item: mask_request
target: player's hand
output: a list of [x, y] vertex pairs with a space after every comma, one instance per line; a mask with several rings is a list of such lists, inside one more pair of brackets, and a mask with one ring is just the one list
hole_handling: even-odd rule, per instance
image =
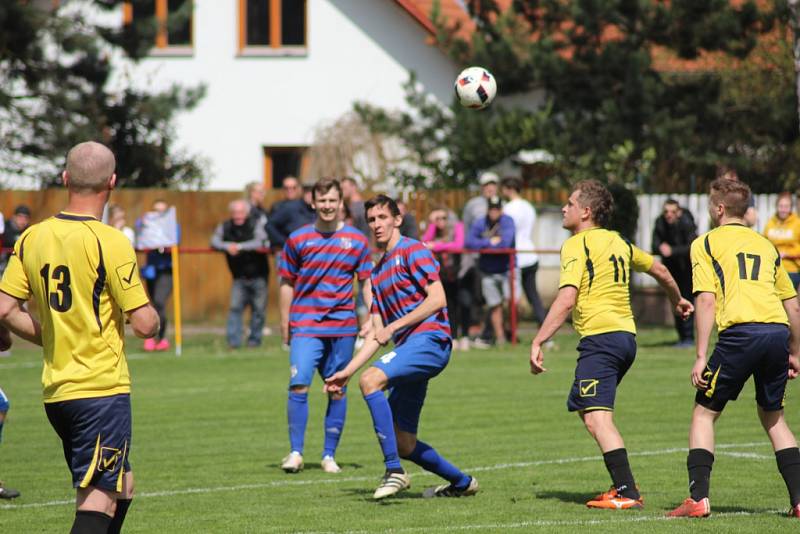
[[393, 330], [388, 326], [384, 326], [374, 332], [375, 339], [379, 344], [383, 346], [387, 344], [392, 338]]
[[12, 339], [9, 331], [5, 326], [0, 326], [0, 351], [6, 351], [10, 349], [12, 345]]
[[327, 393], [341, 393], [351, 377], [351, 374], [344, 370], [337, 372], [325, 379], [324, 392]]
[[538, 374], [548, 371], [543, 366], [544, 355], [540, 345], [536, 343], [532, 343], [530, 357], [530, 369], [532, 374]]
[[706, 357], [698, 357], [692, 369], [691, 376], [692, 385], [697, 389], [704, 390], [708, 388], [708, 381], [704, 377], [706, 370]]
[[694, 307], [692, 303], [686, 299], [682, 297], [675, 307], [676, 313], [684, 320], [688, 319], [688, 318], [694, 311]]
[[789, 363], [788, 377], [791, 381], [796, 378], [800, 375], [800, 358], [795, 354], [790, 354], [789, 359]]

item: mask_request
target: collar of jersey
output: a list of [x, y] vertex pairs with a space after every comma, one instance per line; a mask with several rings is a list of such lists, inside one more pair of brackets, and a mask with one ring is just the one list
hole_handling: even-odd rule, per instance
[[74, 214], [62, 211], [55, 215], [56, 218], [64, 220], [75, 221], [98, 221], [94, 216]]

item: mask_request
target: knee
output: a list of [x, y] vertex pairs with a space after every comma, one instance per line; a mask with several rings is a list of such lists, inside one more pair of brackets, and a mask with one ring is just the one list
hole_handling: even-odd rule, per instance
[[591, 412], [584, 414], [583, 419], [584, 424], [588, 432], [594, 437], [596, 437], [603, 432], [604, 429], [611, 424], [611, 412]]
[[359, 385], [363, 395], [368, 395], [377, 391], [383, 390], [386, 384], [386, 377], [384, 373], [377, 368], [371, 367], [362, 373], [359, 380]]
[[414, 435], [402, 432], [396, 432], [398, 449], [398, 454], [403, 458], [408, 458], [413, 452], [416, 447], [417, 440]]
[[292, 393], [299, 394], [303, 394], [308, 392], [308, 386], [304, 385], [297, 385], [293, 386], [290, 386], [289, 390], [291, 394]]

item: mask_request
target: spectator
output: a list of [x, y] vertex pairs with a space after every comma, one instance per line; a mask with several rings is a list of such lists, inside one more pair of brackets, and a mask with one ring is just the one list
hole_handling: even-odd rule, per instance
[[475, 221], [484, 218], [487, 213], [488, 199], [498, 195], [498, 188], [499, 178], [497, 174], [493, 172], [483, 172], [479, 178], [479, 183], [481, 187], [481, 195], [471, 198], [464, 207], [462, 215], [462, 220], [466, 229], [471, 229]]
[[[157, 336], [145, 339], [144, 344], [144, 351], [168, 351], [171, 345], [165, 336], [167, 324], [166, 305], [173, 289], [172, 260], [170, 247], [159, 247], [147, 251], [145, 264], [142, 269], [142, 278], [144, 278], [151, 301], [159, 317], [160, 324]], [[168, 219], [170, 207], [166, 201], [160, 199], [153, 202], [151, 214], [162, 220]], [[150, 224], [142, 217], [137, 223], [137, 242], [139, 247], [146, 248], [148, 244], [142, 238], [143, 233], [151, 231], [146, 227]], [[178, 243], [180, 240], [180, 228], [176, 225], [175, 231]], [[155, 225], [160, 227], [160, 223]]]
[[[530, 202], [521, 197], [521, 181], [517, 178], [505, 178], [502, 183], [502, 193], [508, 200], [503, 209], [504, 213], [513, 219], [516, 232], [515, 236], [516, 248], [523, 250], [533, 250], [535, 246], [532, 238], [536, 219], [536, 211]], [[545, 317], [545, 311], [536, 286], [536, 275], [539, 263], [539, 259], [536, 253], [526, 252], [516, 254], [517, 271], [515, 275], [521, 282], [522, 289], [533, 311], [536, 322], [541, 326]]]
[[342, 189], [344, 204], [349, 211], [352, 218], [352, 225], [364, 234], [369, 239], [370, 234], [369, 227], [367, 223], [365, 215], [364, 202], [359, 190], [358, 182], [353, 177], [345, 177], [340, 181]]
[[428, 226], [423, 236], [422, 241], [434, 254], [440, 266], [440, 278], [444, 287], [448, 310], [450, 326], [454, 349], [469, 350], [470, 346], [468, 335], [471, 322], [469, 305], [462, 305], [462, 289], [460, 285], [458, 276], [460, 270], [461, 256], [460, 250], [464, 248], [464, 227], [453, 212], [443, 206], [435, 209], [430, 213]]
[[[15, 209], [12, 215], [5, 224], [4, 232], [2, 236], [2, 248], [7, 250], [12, 249], [20, 236], [29, 225], [31, 218], [31, 209], [26, 205], [18, 205]], [[11, 253], [3, 251], [0, 257], [0, 276], [4, 272]]]
[[414, 215], [408, 211], [408, 207], [405, 202], [398, 200], [396, 203], [402, 216], [402, 221], [399, 229], [401, 236], [408, 237], [417, 240], [419, 239], [419, 231], [417, 222]]
[[247, 343], [248, 347], [259, 347], [261, 343], [266, 311], [269, 267], [266, 254], [262, 249], [268, 245], [265, 228], [266, 222], [265, 215], [252, 216], [250, 204], [244, 200], [234, 200], [229, 205], [230, 219], [217, 226], [211, 240], [212, 248], [225, 252], [227, 263], [233, 279], [226, 333], [228, 346], [233, 349], [241, 347], [244, 309], [249, 306], [251, 313], [250, 327]]
[[[748, 208], [743, 217], [744, 222], [747, 226], [752, 228], [756, 227], [758, 220], [758, 213], [755, 207], [755, 202], [754, 195], [750, 194]], [[724, 165], [720, 165], [717, 170], [717, 178], [721, 178], [736, 181], [741, 181], [736, 170], [730, 166]]]
[[[302, 195], [295, 196], [296, 192], [291, 180], [297, 181], [294, 177], [286, 177], [283, 185], [292, 189], [285, 189], [286, 199], [273, 206], [267, 225], [267, 230], [269, 241], [273, 250], [281, 251], [289, 235], [295, 230], [307, 224], [312, 224], [316, 218], [316, 213], [312, 204], [312, 192], [310, 187], [302, 187]], [[296, 188], [299, 192], [299, 183]]]
[[[677, 283], [681, 294], [690, 302], [694, 303], [692, 288], [692, 270], [690, 256], [690, 247], [692, 242], [697, 236], [697, 230], [694, 219], [690, 212], [681, 208], [678, 202], [673, 199], [668, 199], [664, 204], [662, 214], [656, 219], [653, 234], [652, 243], [653, 253], [661, 256], [663, 263]], [[675, 314], [675, 327], [679, 337], [679, 341], [675, 346], [679, 348], [692, 348], [694, 344], [694, 324], [693, 315], [689, 315], [686, 320]]]
[[254, 218], [259, 219], [263, 217], [266, 223], [267, 213], [263, 206], [266, 195], [266, 190], [264, 184], [261, 182], [254, 181], [247, 184], [245, 190], [245, 196], [249, 205], [249, 212]]
[[111, 204], [108, 208], [108, 224], [113, 227], [119, 230], [127, 237], [133, 247], [135, 244], [135, 233], [133, 229], [127, 225], [125, 209], [117, 204]]
[[[503, 304], [509, 298], [510, 290], [508, 277], [510, 265], [508, 254], [480, 254], [478, 265], [481, 277], [481, 284], [483, 297], [489, 310], [489, 316], [496, 344], [503, 344], [506, 340], [503, 319]], [[515, 247], [515, 231], [513, 219], [502, 212], [502, 200], [496, 196], [488, 199], [488, 211], [485, 217], [474, 222], [466, 240], [467, 248], [478, 250], [483, 249], [506, 249]]]
[[764, 234], [776, 247], [782, 259], [782, 264], [789, 276], [795, 289], [800, 283], [800, 218], [792, 212], [792, 195], [788, 192], [783, 192], [778, 196], [776, 204], [776, 214], [769, 219], [764, 230]]

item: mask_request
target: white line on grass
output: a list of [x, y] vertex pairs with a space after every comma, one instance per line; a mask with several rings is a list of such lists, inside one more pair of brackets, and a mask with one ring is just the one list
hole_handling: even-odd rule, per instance
[[[221, 486], [197, 488], [188, 488], [149, 492], [137, 492], [136, 498], [143, 498], [166, 497], [183, 495], [217, 493], [249, 490], [266, 489], [276, 487], [298, 486], [316, 484], [325, 484], [349, 482], [374, 481], [378, 478], [374, 476], [362, 476], [325, 479], [282, 480], [269, 482], [228, 486]], [[465, 472], [476, 472], [545, 465], [553, 465], [602, 460], [601, 456], [586, 456], [579, 457], [543, 460], [527, 462], [507, 463], [467, 468]], [[36, 503], [14, 504], [0, 504], [0, 509], [15, 509], [38, 508], [74, 504], [74, 500], [57, 500]], [[669, 454], [681, 452], [687, 452], [687, 448], [667, 448], [658, 450], [631, 452], [628, 456], [652, 456]], [[762, 441], [736, 444], [718, 444], [716, 449], [749, 448], [768, 445]], [[752, 453], [737, 453], [747, 457], [760, 459], [769, 457]], [[425, 471], [417, 471], [410, 473], [414, 476], [433, 476], [433, 474]]]

